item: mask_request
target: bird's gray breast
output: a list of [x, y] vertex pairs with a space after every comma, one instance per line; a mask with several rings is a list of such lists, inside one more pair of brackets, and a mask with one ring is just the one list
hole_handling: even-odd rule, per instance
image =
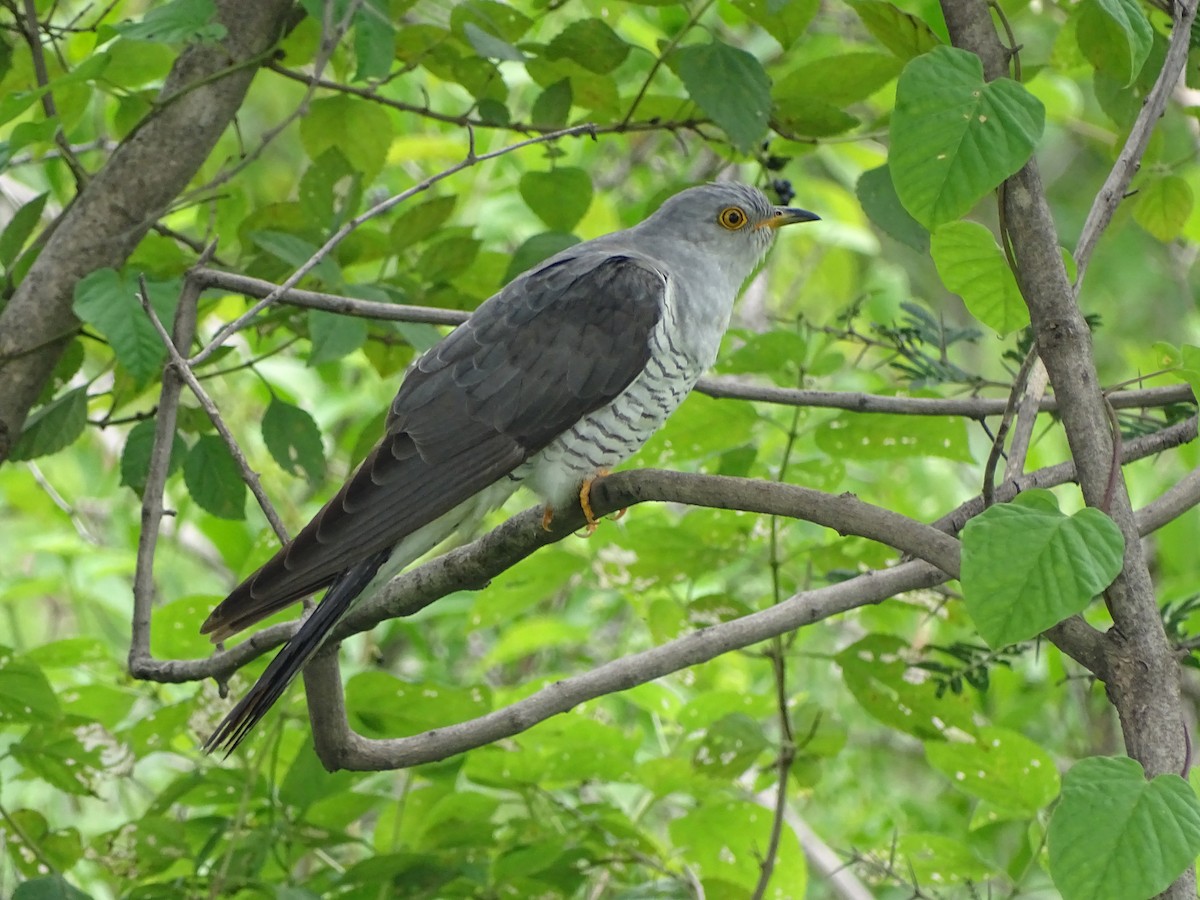
[[611, 469], [631, 457], [664, 423], [691, 391], [702, 372], [710, 365], [723, 329], [718, 324], [714, 341], [693, 341], [686, 320], [686, 311], [672, 279], [668, 278], [663, 314], [649, 336], [650, 353], [646, 366], [621, 394], [607, 404], [587, 414], [514, 472], [539, 494], [543, 500], [558, 509], [573, 500], [582, 482], [600, 471]]

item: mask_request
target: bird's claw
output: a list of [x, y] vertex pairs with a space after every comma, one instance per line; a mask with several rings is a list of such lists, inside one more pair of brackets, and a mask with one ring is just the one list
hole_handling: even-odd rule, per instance
[[547, 504], [544, 510], [541, 523], [542, 529], [547, 532], [552, 531], [551, 527], [554, 516], [553, 506]]

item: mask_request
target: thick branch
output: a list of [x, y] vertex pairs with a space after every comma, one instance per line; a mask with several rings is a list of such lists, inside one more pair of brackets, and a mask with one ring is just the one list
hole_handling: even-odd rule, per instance
[[39, 256], [0, 315], [0, 461], [6, 460], [30, 409], [44, 387], [64, 347], [79, 325], [72, 312], [74, 286], [81, 277], [100, 268], [121, 266], [152, 224], [196, 173], [241, 105], [259, 59], [280, 35], [291, 0], [266, 0], [254, 3], [219, 0], [217, 19], [228, 29], [228, 37], [218, 44], [193, 45], [180, 56], [165, 84], [154, 110], [125, 140], [64, 213]]

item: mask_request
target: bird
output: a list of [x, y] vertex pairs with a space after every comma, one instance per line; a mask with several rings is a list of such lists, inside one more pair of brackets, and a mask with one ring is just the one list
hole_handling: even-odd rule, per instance
[[590, 527], [596, 526], [588, 495], [593, 480], [631, 457], [679, 405], [715, 359], [739, 291], [765, 255], [780, 227], [820, 218], [807, 210], [773, 204], [760, 189], [723, 181], [678, 191], [638, 225], [574, 245], [546, 259], [512, 280], [410, 366], [389, 409], [382, 438], [347, 481], [308, 524], [214, 608], [199, 630], [216, 644], [325, 587], [326, 592], [256, 682], [204, 742], [204, 752], [235, 750], [355, 604], [451, 535], [471, 528], [522, 485], [532, 488], [544, 504], [543, 526], [549, 528], [554, 512], [579, 503]]

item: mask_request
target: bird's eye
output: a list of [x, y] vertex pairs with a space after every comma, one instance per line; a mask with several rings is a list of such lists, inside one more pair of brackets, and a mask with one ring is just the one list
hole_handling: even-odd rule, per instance
[[730, 231], [735, 231], [744, 227], [748, 220], [746, 212], [740, 207], [733, 206], [723, 209], [718, 216], [718, 221], [721, 226]]

